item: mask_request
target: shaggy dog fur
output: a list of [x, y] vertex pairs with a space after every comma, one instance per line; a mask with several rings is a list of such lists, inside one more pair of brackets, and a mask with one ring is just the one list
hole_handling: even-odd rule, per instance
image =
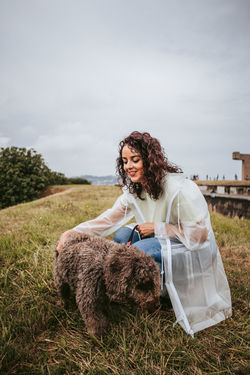
[[97, 336], [102, 335], [105, 331], [108, 325], [110, 308], [110, 303], [114, 302], [148, 310], [159, 305], [160, 295], [160, 275], [159, 268], [155, 261], [149, 256], [132, 246], [127, 248], [124, 244], [118, 244], [110, 240], [104, 238], [82, 234], [76, 232], [67, 238], [60, 253], [55, 252], [54, 271], [54, 278], [55, 284], [65, 304], [72, 291], [75, 295], [75, 299], [89, 334]]

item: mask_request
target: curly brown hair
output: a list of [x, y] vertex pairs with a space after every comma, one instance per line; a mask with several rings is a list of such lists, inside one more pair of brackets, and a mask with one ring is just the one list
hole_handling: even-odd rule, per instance
[[[138, 197], [143, 200], [142, 196], [143, 188], [147, 191], [151, 198], [157, 200], [163, 192], [164, 178], [168, 173], [182, 173], [181, 168], [169, 162], [160, 143], [157, 139], [152, 137], [149, 133], [134, 131], [127, 137], [122, 140], [119, 144], [119, 156], [117, 159], [117, 164], [116, 169], [118, 174], [122, 180], [122, 184], [128, 187], [130, 193], [134, 194]], [[140, 153], [143, 161], [144, 178], [143, 185], [139, 182], [135, 183], [132, 182], [124, 171], [122, 155], [122, 150], [126, 144], [131, 150], [135, 150]]]

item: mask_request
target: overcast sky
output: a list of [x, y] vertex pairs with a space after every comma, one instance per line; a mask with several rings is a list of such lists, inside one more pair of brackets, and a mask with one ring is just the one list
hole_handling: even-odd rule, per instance
[[180, 166], [187, 175], [199, 174], [200, 178], [225, 174], [226, 178], [233, 178], [236, 172], [241, 177], [241, 161], [232, 161], [232, 152], [250, 153], [250, 0], [32, 0], [0, 0], [0, 146], [32, 147], [43, 156], [46, 163], [51, 169], [72, 176], [87, 174], [101, 175], [115, 174], [115, 162], [119, 141], [133, 130], [146, 131], [160, 140], [169, 159]]

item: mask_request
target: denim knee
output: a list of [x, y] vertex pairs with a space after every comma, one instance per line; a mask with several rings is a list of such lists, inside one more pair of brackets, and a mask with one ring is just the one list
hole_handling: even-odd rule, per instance
[[[131, 228], [125, 226], [125, 227], [120, 228], [115, 234], [113, 238], [114, 241], [118, 243], [127, 243], [131, 234], [132, 230]], [[135, 231], [133, 236], [132, 243], [133, 243], [139, 240], [139, 236], [137, 232]]]
[[161, 246], [157, 238], [148, 238], [140, 241], [134, 242], [136, 243], [132, 244], [140, 250], [144, 252], [148, 255], [149, 255], [156, 261], [160, 268], [161, 268]]

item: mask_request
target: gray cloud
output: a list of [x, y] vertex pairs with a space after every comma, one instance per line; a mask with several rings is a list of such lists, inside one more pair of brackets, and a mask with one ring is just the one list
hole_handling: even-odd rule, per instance
[[187, 174], [197, 173], [202, 177], [226, 174], [229, 179], [240, 172], [240, 163], [232, 160], [232, 151], [249, 152], [249, 116], [250, 4], [248, 0], [229, 0], [202, 2], [198, 0], [186, 1], [157, 0], [103, 1], [90, 0], [12, 1], [3, 0], [0, 5], [0, 146], [6, 147], [10, 145], [33, 147], [42, 154], [50, 167], [67, 175], [96, 174], [114, 174], [118, 142], [132, 130], [148, 131], [159, 138], [170, 160], [180, 165]]

